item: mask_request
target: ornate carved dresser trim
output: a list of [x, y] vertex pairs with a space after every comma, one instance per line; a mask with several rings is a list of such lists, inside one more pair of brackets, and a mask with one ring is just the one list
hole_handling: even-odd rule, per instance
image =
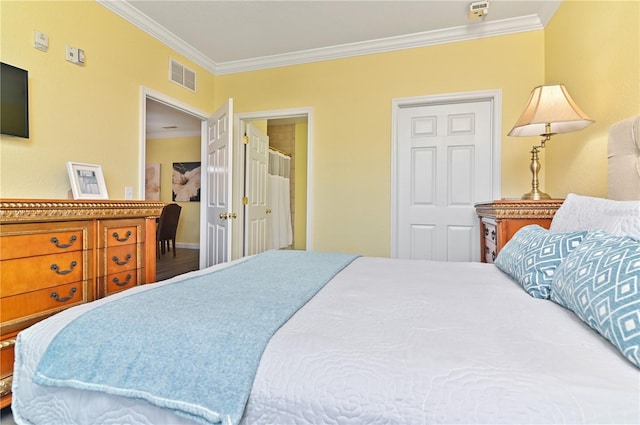
[[157, 201], [105, 201], [57, 200], [21, 199], [0, 199], [0, 224], [39, 221], [56, 221], [73, 219], [78, 220], [100, 218], [124, 218], [128, 216], [137, 217], [143, 216], [150, 217], [159, 217], [165, 203]]
[[476, 204], [476, 209], [478, 213], [498, 219], [526, 219], [553, 218], [557, 209], [562, 205], [563, 200], [527, 201], [517, 200], [503, 200], [484, 203]]

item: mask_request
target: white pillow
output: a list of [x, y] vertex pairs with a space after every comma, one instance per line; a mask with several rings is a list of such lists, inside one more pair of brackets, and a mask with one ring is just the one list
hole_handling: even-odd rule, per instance
[[617, 236], [629, 236], [640, 240], [640, 201], [617, 201], [606, 199], [579, 195], [570, 193], [552, 219], [550, 230], [554, 232], [570, 232], [600, 229]]

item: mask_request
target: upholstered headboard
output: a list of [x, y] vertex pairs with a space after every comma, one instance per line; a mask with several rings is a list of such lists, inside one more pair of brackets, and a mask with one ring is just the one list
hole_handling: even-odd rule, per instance
[[608, 198], [615, 200], [640, 200], [640, 115], [636, 115], [612, 125], [609, 132], [608, 145]]

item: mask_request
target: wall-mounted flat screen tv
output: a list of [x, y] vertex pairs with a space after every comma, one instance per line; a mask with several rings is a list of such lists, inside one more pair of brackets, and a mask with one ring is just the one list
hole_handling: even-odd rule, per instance
[[28, 71], [4, 63], [0, 63], [0, 133], [25, 138], [29, 138], [29, 119], [28, 96]]

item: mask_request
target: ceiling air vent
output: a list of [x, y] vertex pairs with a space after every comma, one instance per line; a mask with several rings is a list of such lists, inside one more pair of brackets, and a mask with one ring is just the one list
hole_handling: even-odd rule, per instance
[[196, 91], [196, 75], [194, 71], [181, 64], [173, 59], [170, 59], [169, 76], [170, 80], [184, 87], [185, 88], [194, 92]]

